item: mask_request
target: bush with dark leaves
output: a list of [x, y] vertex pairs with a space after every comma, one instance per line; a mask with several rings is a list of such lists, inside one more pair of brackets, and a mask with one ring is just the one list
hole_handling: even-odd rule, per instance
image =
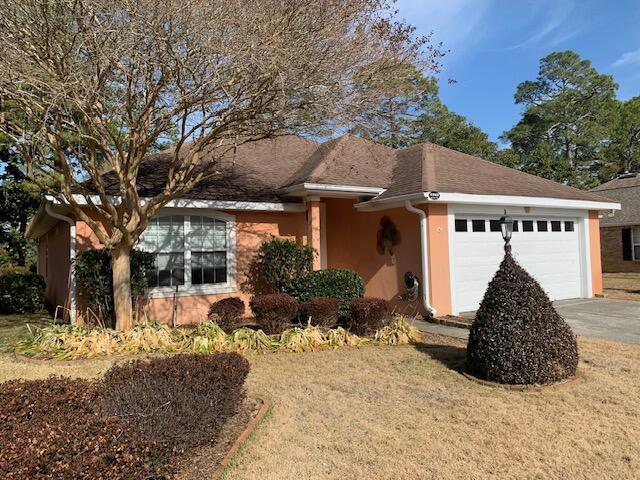
[[37, 479], [86, 480], [98, 478], [108, 480], [149, 479], [168, 479], [175, 465], [175, 457], [171, 448], [163, 442], [146, 438], [114, 417], [101, 416], [97, 410], [99, 390], [94, 382], [52, 377], [46, 380], [22, 381], [13, 380], [0, 385], [0, 479]]
[[390, 323], [391, 319], [389, 303], [385, 299], [365, 297], [353, 300], [350, 305], [350, 312], [349, 329], [357, 335], [369, 335]]
[[103, 391], [102, 410], [106, 415], [114, 415], [126, 425], [151, 439], [161, 439], [176, 448], [183, 449], [210, 444], [215, 440], [226, 420], [234, 414], [245, 397], [244, 383], [249, 370], [248, 360], [236, 353], [218, 353], [209, 355], [181, 354], [149, 361], [139, 360], [113, 366], [105, 375], [102, 387]]
[[333, 297], [339, 300], [339, 316], [343, 321], [349, 316], [349, 305], [353, 299], [362, 297], [364, 294], [364, 283], [361, 276], [357, 273], [353, 271], [345, 269], [326, 269], [322, 270], [312, 271], [296, 277], [285, 287], [285, 291], [300, 302], [306, 302], [316, 297]]
[[27, 272], [13, 271], [0, 276], [0, 313], [32, 313], [44, 309], [45, 285], [44, 277], [35, 273]]
[[467, 369], [475, 376], [495, 382], [507, 384], [543, 384], [563, 380], [575, 375], [578, 362], [578, 351], [576, 338], [569, 326], [556, 311], [543, 289], [510, 255], [506, 255], [497, 272], [488, 287], [471, 328], [467, 349]]
[[281, 294], [274, 294], [258, 295], [252, 298], [250, 302], [251, 309], [256, 319], [256, 323], [268, 334], [276, 334], [280, 333], [287, 328], [294, 321], [299, 309], [299, 304], [294, 298], [287, 294], [279, 293]]
[[329, 328], [335, 325], [337, 321], [339, 308], [339, 301], [333, 297], [317, 297], [305, 302], [301, 306], [301, 319], [305, 325], [308, 321], [311, 325]]
[[217, 323], [226, 333], [230, 333], [234, 329], [238, 327], [239, 319], [244, 313], [245, 309], [245, 303], [238, 297], [229, 297], [218, 301], [212, 304], [209, 310], [208, 319]]

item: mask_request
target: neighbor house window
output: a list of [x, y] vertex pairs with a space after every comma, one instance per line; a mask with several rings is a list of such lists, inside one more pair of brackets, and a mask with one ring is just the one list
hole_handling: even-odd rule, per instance
[[[155, 271], [151, 273], [150, 286], [160, 291], [196, 292], [201, 291], [232, 291], [231, 272], [234, 262], [233, 234], [235, 226], [231, 216], [185, 216], [171, 215], [153, 218], [139, 240], [139, 248], [155, 254]], [[227, 290], [218, 290], [222, 287]]]
[[640, 228], [635, 228], [631, 230], [631, 236], [633, 256], [633, 260], [640, 261]]

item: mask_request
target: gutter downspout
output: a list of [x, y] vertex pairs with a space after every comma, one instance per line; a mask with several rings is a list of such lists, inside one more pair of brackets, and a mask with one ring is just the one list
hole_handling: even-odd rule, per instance
[[423, 282], [422, 295], [422, 302], [425, 309], [431, 316], [435, 317], [437, 312], [435, 308], [429, 304], [429, 288], [428, 253], [427, 219], [426, 213], [424, 211], [413, 206], [410, 200], [405, 200], [405, 209], [416, 214], [420, 217], [420, 234], [421, 256], [422, 282]]
[[76, 225], [73, 219], [64, 215], [55, 212], [51, 209], [51, 205], [48, 201], [45, 205], [45, 210], [48, 215], [56, 219], [67, 222], [70, 226], [70, 247], [69, 251], [70, 265], [70, 296], [69, 301], [70, 321], [71, 325], [76, 323], [76, 278], [74, 269], [76, 253]]

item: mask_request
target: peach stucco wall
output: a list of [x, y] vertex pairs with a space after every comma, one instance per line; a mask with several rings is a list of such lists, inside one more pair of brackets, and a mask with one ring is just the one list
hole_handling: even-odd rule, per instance
[[436, 309], [436, 316], [442, 316], [451, 314], [451, 290], [449, 252], [448, 209], [446, 204], [434, 203], [429, 205], [427, 210], [428, 216], [429, 269], [431, 282], [430, 283], [430, 297], [432, 306]]
[[[69, 293], [70, 267], [69, 249], [70, 245], [70, 226], [65, 222], [58, 222], [47, 232], [39, 239], [39, 257], [38, 261], [39, 269], [39, 273], [45, 278], [45, 296], [48, 306], [54, 309], [59, 305], [68, 308]], [[64, 310], [63, 318], [67, 318], [67, 311]]]
[[[227, 213], [235, 216], [236, 226], [236, 259], [237, 265], [236, 274], [237, 292], [211, 295], [192, 296], [182, 296], [166, 298], [154, 298], [146, 300], [138, 305], [136, 309], [141, 320], [158, 321], [168, 323], [172, 320], [174, 305], [177, 309], [178, 324], [196, 323], [205, 320], [211, 303], [229, 296], [240, 296], [247, 305], [252, 293], [248, 276], [251, 262], [260, 244], [271, 235], [293, 239], [302, 244], [307, 241], [307, 221], [305, 212], [236, 212], [228, 211]], [[84, 222], [77, 221], [77, 236], [79, 249], [100, 248], [100, 243], [92, 231]]]
[[[365, 280], [365, 295], [391, 300], [397, 312], [409, 314], [424, 313], [420, 300], [413, 302], [402, 301], [398, 296], [405, 291], [404, 282], [404, 273], [411, 271], [422, 280], [420, 249], [419, 217], [403, 208], [399, 208], [372, 212], [357, 211], [353, 206], [355, 200], [323, 198], [326, 208], [327, 262], [328, 268], [347, 268], [357, 271]], [[432, 303], [438, 310], [438, 315], [449, 315], [451, 309], [449, 272], [447, 220], [446, 205], [438, 205], [437, 209], [432, 208], [429, 224], [430, 253], [431, 261], [430, 273], [431, 281], [430, 287]], [[383, 216], [389, 217], [400, 233], [400, 243], [394, 247], [394, 260], [388, 252], [380, 254], [377, 249], [377, 234]]]
[[603, 293], [603, 283], [601, 258], [600, 232], [598, 211], [591, 210], [589, 213], [589, 227], [590, 253], [592, 284], [592, 295], [599, 295]]

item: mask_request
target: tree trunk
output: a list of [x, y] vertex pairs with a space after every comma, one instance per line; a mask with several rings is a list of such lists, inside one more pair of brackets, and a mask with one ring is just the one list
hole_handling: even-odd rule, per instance
[[127, 330], [133, 326], [133, 315], [131, 286], [130, 263], [130, 247], [124, 246], [118, 246], [112, 250], [111, 258], [112, 270], [114, 308], [116, 320], [116, 330]]

